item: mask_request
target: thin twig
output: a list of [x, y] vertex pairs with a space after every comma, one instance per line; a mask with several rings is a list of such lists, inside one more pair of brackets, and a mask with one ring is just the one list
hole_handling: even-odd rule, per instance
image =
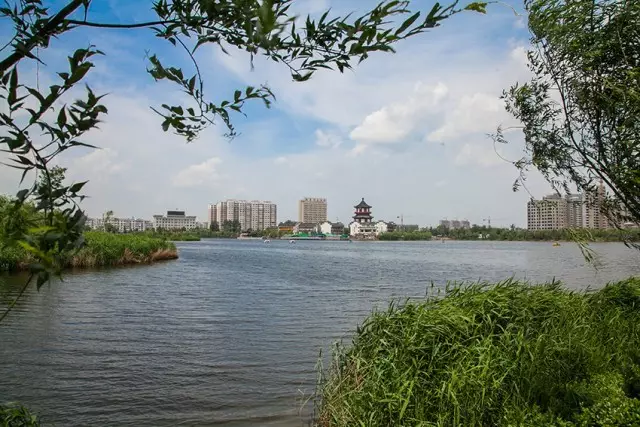
[[18, 295], [14, 300], [8, 307], [4, 313], [0, 317], [0, 324], [4, 319], [14, 307], [17, 302], [21, 297], [25, 291], [28, 286], [31, 282], [34, 275], [35, 274], [31, 273], [28, 279], [22, 288]]

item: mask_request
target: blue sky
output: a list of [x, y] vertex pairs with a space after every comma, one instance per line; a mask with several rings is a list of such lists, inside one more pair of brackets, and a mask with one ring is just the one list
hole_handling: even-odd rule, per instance
[[[490, 216], [495, 225], [525, 224], [528, 193], [510, 191], [517, 170], [499, 158], [487, 134], [501, 124], [512, 124], [498, 98], [503, 88], [529, 77], [524, 61], [528, 40], [524, 19], [504, 4], [489, 7], [487, 15], [463, 13], [445, 21], [441, 27], [398, 45], [396, 55], [378, 54], [346, 74], [322, 71], [307, 83], [294, 83], [283, 66], [258, 59], [252, 72], [248, 57], [239, 51], [226, 55], [213, 47], [201, 49], [197, 57], [205, 75], [207, 93], [212, 100], [223, 100], [245, 85], [269, 84], [278, 100], [270, 110], [257, 103], [246, 110], [248, 117], [234, 116], [234, 122], [241, 135], [230, 142], [223, 137], [224, 127], [209, 128], [196, 142], [187, 145], [182, 139], [160, 129], [160, 120], [148, 107], [180, 100], [180, 94], [170, 85], [154, 83], [145, 71], [145, 56], [149, 51], [188, 70], [190, 65], [180, 51], [154, 38], [149, 30], [110, 30], [82, 29], [53, 42], [43, 58], [48, 65], [37, 72], [41, 84], [47, 84], [64, 66], [70, 49], [92, 43], [106, 53], [89, 76], [89, 83], [97, 93], [110, 93], [104, 100], [111, 113], [100, 128], [86, 139], [102, 150], [79, 150], [60, 160], [73, 180], [91, 180], [86, 189], [91, 198], [83, 203], [90, 216], [114, 209], [117, 216], [146, 217], [179, 207], [205, 220], [207, 204], [227, 198], [272, 200], [278, 204], [279, 221], [296, 217], [297, 199], [307, 196], [329, 198], [329, 217], [347, 222], [353, 207], [363, 196], [373, 207], [374, 217], [391, 220], [402, 214], [406, 221], [430, 226], [442, 218], [467, 218], [475, 224]], [[93, 21], [138, 22], [152, 17], [149, 1], [93, 0], [88, 18]], [[318, 14], [330, 7], [335, 14], [364, 10], [375, 3], [363, 0], [297, 0], [296, 11]], [[15, 193], [17, 182], [13, 174], [5, 168], [0, 171], [0, 192]], [[535, 197], [548, 193], [548, 187], [539, 176], [533, 175], [527, 184]], [[521, 135], [513, 131], [514, 145], [499, 148], [504, 155], [517, 159], [521, 149]], [[432, 2], [412, 0], [412, 9], [428, 11]], [[34, 78], [35, 70], [26, 66], [20, 71], [25, 78]]]

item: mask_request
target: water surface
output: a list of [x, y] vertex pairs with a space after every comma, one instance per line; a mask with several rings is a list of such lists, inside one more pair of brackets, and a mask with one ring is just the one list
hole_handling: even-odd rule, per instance
[[[318, 350], [348, 335], [374, 307], [384, 308], [391, 298], [422, 297], [432, 283], [440, 287], [448, 280], [499, 280], [511, 276], [538, 281], [560, 279], [570, 288], [596, 287], [640, 272], [639, 253], [618, 244], [593, 245], [600, 257], [598, 271], [586, 265], [575, 244], [552, 247], [550, 243], [468, 242], [299, 242], [273, 241], [270, 245], [257, 241], [210, 240], [179, 244], [180, 260], [153, 265], [65, 274], [65, 282], [43, 287], [39, 293], [30, 288], [9, 317], [0, 326], [0, 401], [21, 401], [40, 414], [46, 423], [61, 426], [171, 426], [175, 425], [206, 426], [304, 425], [299, 412], [302, 398], [313, 391]], [[22, 278], [0, 278], [0, 294], [5, 301], [17, 292]]]

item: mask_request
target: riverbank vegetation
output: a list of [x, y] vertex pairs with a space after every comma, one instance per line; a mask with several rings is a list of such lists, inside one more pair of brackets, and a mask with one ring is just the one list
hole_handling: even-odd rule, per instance
[[[117, 234], [94, 231], [84, 233], [84, 245], [78, 250], [62, 253], [58, 260], [60, 268], [82, 268], [147, 263], [178, 258], [177, 250], [174, 244], [165, 239], [157, 238], [136, 234]], [[15, 271], [26, 270], [35, 260], [31, 254], [20, 246], [6, 243], [0, 243], [0, 271]]]
[[172, 241], [200, 241], [202, 236], [200, 230], [196, 229], [197, 230], [184, 231], [162, 230], [152, 230], [141, 232], [136, 232], [130, 234], [134, 235], [144, 236], [146, 237]]
[[573, 241], [577, 238], [584, 241], [597, 242], [635, 242], [640, 241], [640, 229], [636, 228], [624, 229], [570, 229], [548, 230], [530, 230], [513, 227], [507, 228], [502, 228], [473, 225], [468, 229], [447, 229], [441, 226], [428, 229], [435, 237], [446, 237], [457, 240], [488, 240], [511, 241]]
[[337, 346], [329, 369], [322, 374], [318, 390], [317, 425], [322, 426], [458, 425], [473, 426], [617, 426], [640, 425], [640, 279], [629, 279], [606, 287], [595, 293], [570, 292], [556, 283], [535, 286], [510, 280], [494, 285], [479, 284], [450, 287], [443, 298], [433, 297], [423, 301], [391, 305], [387, 311], [373, 313], [357, 330], [351, 346]]
[[14, 405], [10, 404], [4, 406], [0, 404], [0, 426], [7, 427], [38, 427], [41, 425], [38, 417], [30, 412], [26, 407], [19, 405]]
[[389, 232], [383, 233], [378, 236], [378, 239], [382, 241], [408, 241], [427, 240], [431, 240], [433, 236], [431, 232], [427, 231], [413, 231], [409, 232], [399, 231]]

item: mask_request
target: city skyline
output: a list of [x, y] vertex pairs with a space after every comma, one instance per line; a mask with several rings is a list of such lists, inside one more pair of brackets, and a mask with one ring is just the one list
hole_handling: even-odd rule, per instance
[[[108, 209], [123, 215], [147, 218], [176, 206], [205, 219], [207, 202], [228, 199], [248, 199], [263, 195], [281, 206], [280, 219], [297, 219], [297, 200], [308, 193], [321, 195], [329, 200], [328, 220], [348, 218], [353, 200], [363, 196], [375, 206], [377, 216], [391, 220], [403, 214], [411, 223], [436, 224], [442, 218], [467, 218], [475, 224], [490, 216], [497, 225], [527, 225], [522, 207], [530, 197], [526, 191], [512, 193], [510, 184], [518, 175], [514, 167], [499, 158], [487, 133], [494, 132], [499, 124], [511, 124], [498, 96], [510, 84], [528, 79], [524, 54], [529, 42], [523, 19], [505, 8], [494, 8], [491, 13], [479, 18], [473, 14], [459, 14], [434, 31], [398, 44], [396, 55], [376, 54], [352, 71], [342, 74], [320, 70], [308, 83], [295, 83], [281, 66], [256, 57], [252, 73], [250, 58], [240, 52], [212, 53], [203, 72], [212, 101], [218, 102], [229, 96], [229, 89], [268, 82], [277, 98], [271, 110], [250, 103], [247, 117], [232, 115], [239, 134], [231, 143], [223, 137], [224, 126], [212, 127], [192, 144], [160, 128], [161, 121], [151, 109], [181, 95], [171, 87], [154, 85], [144, 71], [145, 46], [158, 47], [154, 37], [93, 29], [86, 33], [99, 41], [112, 64], [109, 68], [101, 57], [86, 81], [99, 93], [109, 93], [103, 100], [109, 111], [98, 131], [88, 133], [85, 141], [102, 149], [75, 149], [61, 156], [61, 165], [67, 167], [69, 181], [90, 181], [83, 190], [89, 197], [81, 204], [89, 216], [98, 216]], [[327, 0], [318, 8], [316, 0], [295, 1], [296, 11], [330, 8], [336, 13], [362, 10], [363, 2]], [[104, 16], [137, 15], [143, 8], [135, 2], [95, 5]], [[19, 172], [0, 167], [0, 192], [13, 195], [18, 191]], [[538, 198], [548, 193], [549, 186], [534, 173], [527, 182], [527, 188]], [[52, 50], [42, 51], [43, 59], [54, 70], [64, 69], [68, 64]], [[518, 158], [519, 145], [498, 147], [505, 158]], [[57, 76], [41, 72], [39, 76], [45, 86]], [[56, 47], [64, 49], [73, 45], [70, 40], [56, 40]], [[162, 45], [157, 52], [161, 56], [176, 54]], [[35, 72], [27, 68], [21, 74], [25, 80]], [[429, 8], [425, 3], [417, 3], [419, 9]]]

